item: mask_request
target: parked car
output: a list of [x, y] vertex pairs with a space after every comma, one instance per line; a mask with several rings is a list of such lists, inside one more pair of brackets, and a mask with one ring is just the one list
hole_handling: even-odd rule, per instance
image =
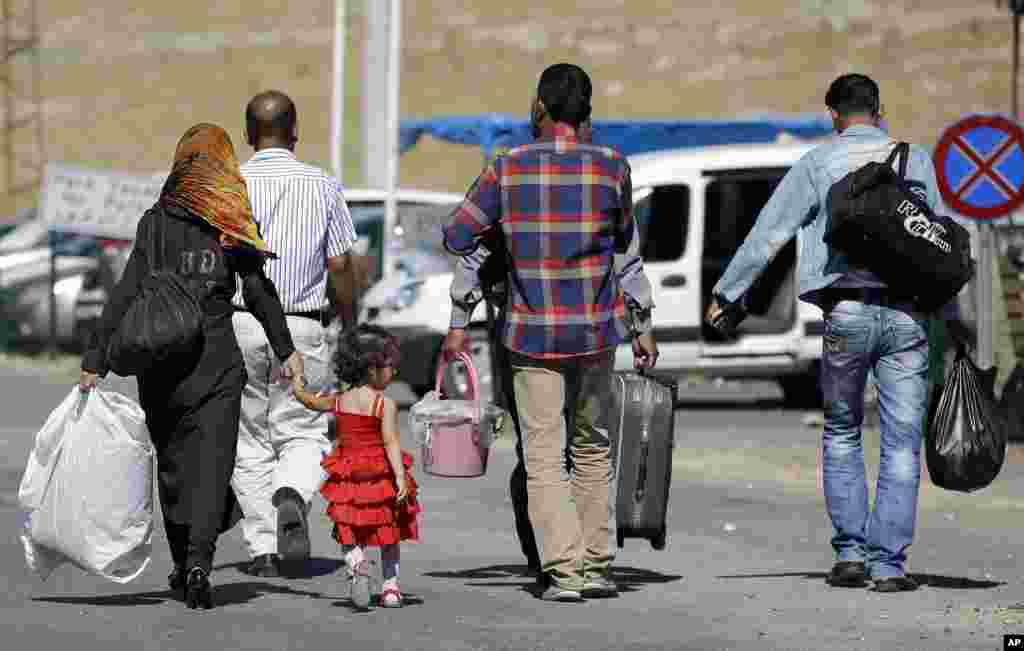
[[[439, 238], [432, 234], [440, 232], [440, 225], [462, 197], [456, 194], [408, 189], [399, 189], [397, 193], [397, 221], [395, 232], [389, 240], [395, 272], [404, 277], [451, 271], [453, 262], [441, 247]], [[381, 261], [386, 191], [371, 189], [346, 189], [345, 196], [358, 238], [355, 248], [357, 268], [361, 276], [361, 287], [364, 292], [382, 277]], [[121, 275], [130, 252], [130, 242], [122, 242], [120, 247], [108, 246], [100, 250], [100, 263], [91, 276], [87, 277], [74, 305], [75, 338], [80, 341], [86, 340], [102, 312], [108, 291]], [[400, 378], [409, 365], [408, 361], [400, 371]]]
[[[50, 311], [51, 263], [51, 247], [50, 234], [46, 226], [37, 220], [34, 211], [0, 237], [0, 313], [4, 322], [3, 337], [8, 343], [24, 346], [41, 346], [52, 342]], [[98, 242], [95, 238], [69, 233], [54, 234], [53, 240], [58, 256], [55, 261], [56, 281], [53, 287], [57, 305], [56, 344], [63, 346], [74, 346], [76, 339], [74, 329], [74, 306], [87, 276], [98, 267], [94, 254]]]
[[[824, 326], [820, 309], [797, 300], [795, 276], [797, 253], [796, 240], [786, 245], [752, 290], [751, 314], [740, 327], [737, 340], [722, 341], [701, 319], [710, 301], [711, 290], [785, 172], [813, 146], [813, 143], [736, 145], [669, 150], [631, 157], [635, 214], [638, 221], [646, 270], [654, 289], [654, 324], [660, 352], [659, 369], [676, 375], [697, 371], [716, 377], [771, 378], [780, 382], [787, 404], [810, 405], [819, 404], [818, 375]], [[403, 374], [403, 378], [422, 392], [432, 384], [437, 353], [448, 327], [450, 272], [429, 275], [386, 279], [365, 295], [362, 319], [395, 332], [431, 358], [420, 374]], [[485, 310], [481, 304], [474, 314], [470, 330], [471, 352], [486, 393], [492, 385], [489, 350], [484, 325]], [[616, 369], [632, 369], [632, 348], [623, 344], [616, 353]], [[454, 392], [465, 392], [468, 384], [464, 374], [452, 378]]]

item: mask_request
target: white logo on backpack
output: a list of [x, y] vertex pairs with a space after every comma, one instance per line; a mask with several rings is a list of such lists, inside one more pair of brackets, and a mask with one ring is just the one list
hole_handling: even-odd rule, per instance
[[904, 227], [911, 235], [925, 239], [947, 254], [951, 251], [951, 245], [943, 238], [947, 233], [946, 229], [940, 224], [930, 221], [916, 205], [911, 200], [904, 200], [897, 208], [897, 214], [904, 216]]

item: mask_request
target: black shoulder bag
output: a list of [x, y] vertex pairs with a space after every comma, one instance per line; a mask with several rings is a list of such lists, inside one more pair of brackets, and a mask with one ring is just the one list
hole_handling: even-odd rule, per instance
[[[912, 192], [905, 178], [910, 145], [902, 142], [897, 144], [885, 163], [871, 162], [850, 173], [832, 185], [827, 196], [829, 220], [823, 240], [848, 256], [851, 264], [874, 272], [895, 293], [915, 302], [918, 308], [926, 312], [936, 311], [957, 295], [973, 274], [968, 231], [949, 217], [935, 215], [924, 201]], [[898, 172], [893, 169], [894, 162], [898, 164]]]
[[[174, 270], [165, 268], [167, 215], [161, 212], [152, 219], [148, 255], [150, 270], [139, 291], [127, 310], [110, 341], [107, 352], [109, 368], [121, 376], [141, 375], [165, 362], [177, 367], [175, 356], [181, 361], [192, 360], [202, 343], [202, 328], [203, 314], [198, 297], [186, 280]], [[156, 248], [156, 228], [161, 228], [160, 248]]]

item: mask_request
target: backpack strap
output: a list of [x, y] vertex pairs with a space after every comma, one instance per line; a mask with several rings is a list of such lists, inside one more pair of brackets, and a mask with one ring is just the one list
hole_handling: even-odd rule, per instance
[[383, 415], [383, 396], [378, 395], [375, 400], [371, 411], [372, 415], [378, 419], [382, 419]]
[[886, 161], [887, 165], [892, 166], [895, 162], [898, 165], [897, 172], [900, 179], [905, 179], [909, 155], [909, 144], [906, 142], [898, 142], [893, 148]]

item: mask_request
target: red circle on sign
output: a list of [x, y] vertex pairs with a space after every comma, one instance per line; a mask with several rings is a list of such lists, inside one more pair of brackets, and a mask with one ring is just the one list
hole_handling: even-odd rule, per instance
[[[1000, 177], [996, 177], [986, 174], [1003, 152], [1016, 144], [1024, 155], [1024, 130], [1015, 122], [1000, 116], [979, 116], [967, 117], [947, 128], [940, 139], [933, 156], [938, 188], [947, 205], [958, 213], [971, 218], [982, 220], [998, 218], [1012, 213], [1024, 204], [1024, 193], [1021, 188], [1012, 188]], [[966, 132], [981, 127], [991, 128], [1007, 133], [1009, 137], [987, 161], [981, 160], [968, 143], [966, 147], [972, 151], [963, 155], [978, 167], [973, 176], [987, 176], [990, 181], [1010, 196], [1007, 201], [997, 205], [984, 207], [971, 204], [964, 201], [959, 193], [955, 192], [946, 176], [944, 164], [952, 149]], [[973, 183], [963, 183], [963, 190]]]

